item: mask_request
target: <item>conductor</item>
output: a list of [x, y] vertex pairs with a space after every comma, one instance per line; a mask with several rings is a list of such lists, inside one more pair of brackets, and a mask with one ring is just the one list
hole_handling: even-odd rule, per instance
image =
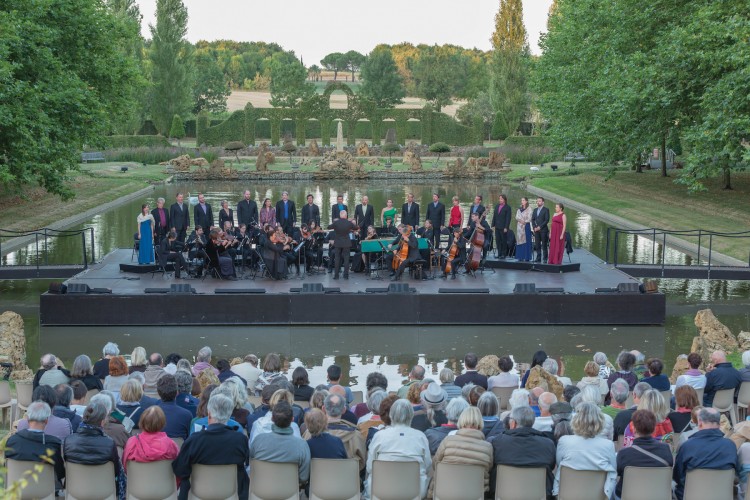
[[335, 261], [334, 266], [334, 274], [333, 279], [338, 279], [340, 267], [343, 257], [344, 271], [344, 279], [349, 279], [349, 261], [351, 244], [350, 232], [357, 230], [358, 226], [348, 220], [346, 211], [342, 210], [339, 214], [339, 219], [335, 220], [327, 228], [334, 230], [334, 257]]

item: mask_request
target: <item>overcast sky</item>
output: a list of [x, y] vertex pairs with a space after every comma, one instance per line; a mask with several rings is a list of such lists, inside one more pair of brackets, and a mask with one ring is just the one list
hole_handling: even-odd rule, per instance
[[[271, 1], [245, 0], [183, 0], [189, 12], [188, 41], [227, 39], [242, 41], [257, 41], [274, 42], [302, 57], [305, 65], [317, 64], [328, 53], [353, 49], [366, 54], [380, 43], [396, 44], [402, 42], [433, 44], [449, 43], [469, 48], [490, 49], [490, 37], [494, 28], [494, 16], [499, 7], [499, 0], [293, 0]], [[523, 0], [525, 24], [529, 35], [529, 42], [533, 53], [539, 53], [538, 44], [539, 33], [546, 29], [547, 13], [552, 0]], [[137, 0], [143, 15], [143, 35], [150, 39], [148, 23], [154, 23], [156, 0]]]

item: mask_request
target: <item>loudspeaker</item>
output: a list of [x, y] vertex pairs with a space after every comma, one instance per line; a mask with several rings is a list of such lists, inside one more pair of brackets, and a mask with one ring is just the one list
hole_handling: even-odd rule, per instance
[[514, 288], [513, 291], [514, 294], [533, 294], [537, 293], [536, 291], [536, 287], [534, 283], [517, 283]]
[[444, 288], [439, 288], [437, 293], [444, 294], [448, 293], [455, 294], [489, 294], [490, 290], [487, 288], [468, 288], [464, 289]]
[[615, 288], [599, 287], [600, 288], [595, 288], [595, 293], [613, 293], [617, 292], [617, 289]]
[[67, 286], [65, 284], [58, 282], [52, 282], [49, 284], [48, 293], [51, 294], [65, 294], [67, 290]]
[[171, 294], [191, 294], [193, 291], [189, 284], [171, 284], [169, 292]]
[[150, 294], [165, 294], [170, 292], [170, 289], [166, 288], [145, 288], [143, 293]]
[[246, 288], [236, 289], [218, 288], [213, 292], [216, 294], [262, 294], [266, 293], [265, 288]]
[[70, 283], [67, 288], [67, 294], [87, 294], [91, 292], [90, 288], [87, 284], [83, 283]]
[[390, 283], [388, 289], [387, 293], [392, 294], [401, 294], [410, 293], [410, 289], [408, 283]]
[[548, 288], [540, 288], [536, 289], [536, 293], [540, 293], [538, 294], [545, 293], [564, 293], [564, 288], [552, 287]]
[[366, 287], [365, 292], [369, 294], [382, 293], [387, 293], [389, 289], [384, 287], [383, 288], [375, 287], [370, 287], [372, 288], [367, 288]]
[[324, 287], [322, 283], [304, 283], [301, 292], [303, 294], [320, 294], [324, 293]]
[[636, 282], [627, 282], [623, 283], [619, 283], [617, 286], [617, 291], [620, 293], [640, 293], [640, 283]]

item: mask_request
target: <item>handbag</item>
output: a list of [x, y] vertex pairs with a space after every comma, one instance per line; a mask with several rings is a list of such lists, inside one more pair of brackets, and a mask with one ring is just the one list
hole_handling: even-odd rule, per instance
[[140, 404], [128, 415], [125, 416], [121, 422], [127, 432], [129, 435], [135, 426], [135, 422], [131, 419], [131, 416], [140, 408]]

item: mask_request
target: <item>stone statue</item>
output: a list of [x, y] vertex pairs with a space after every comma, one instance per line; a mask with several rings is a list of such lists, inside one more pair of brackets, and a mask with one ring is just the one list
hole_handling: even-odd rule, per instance
[[344, 150], [343, 129], [342, 122], [338, 120], [337, 125], [337, 131], [336, 148], [336, 152], [343, 152]]

